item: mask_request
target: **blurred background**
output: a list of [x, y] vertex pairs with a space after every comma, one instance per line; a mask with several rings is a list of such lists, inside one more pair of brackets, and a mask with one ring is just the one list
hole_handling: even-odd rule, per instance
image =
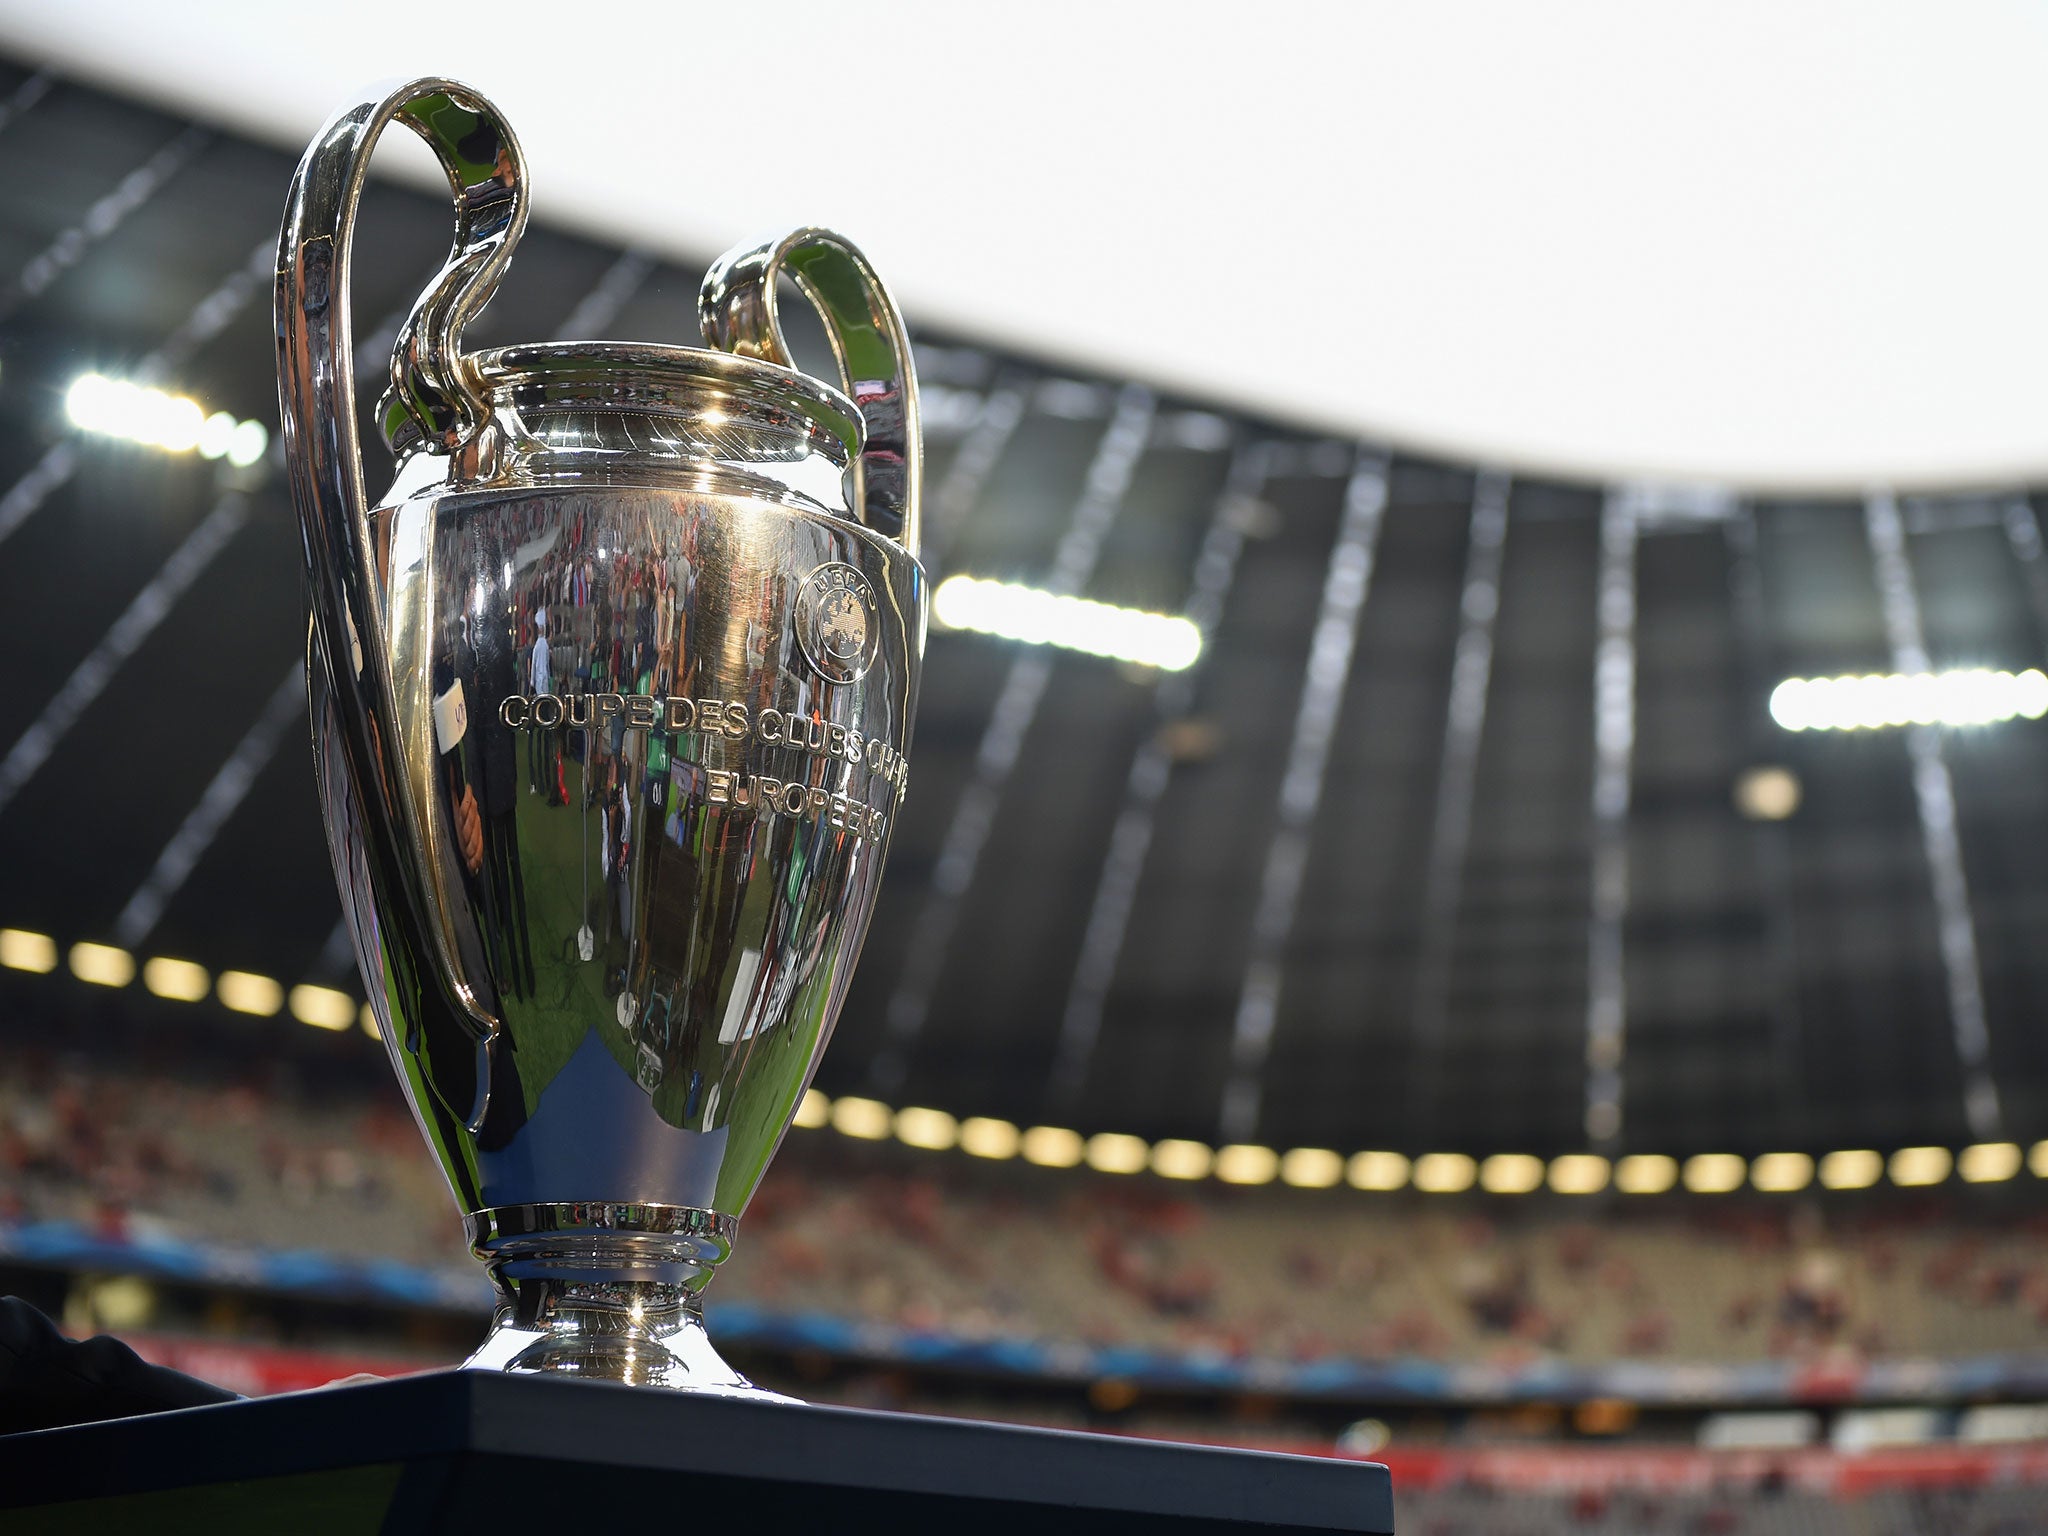
[[[862, 240], [911, 312], [927, 419], [928, 565], [944, 581], [890, 876], [836, 1040], [708, 1305], [719, 1343], [756, 1379], [809, 1398], [1388, 1460], [1404, 1531], [2012, 1532], [2048, 1529], [2048, 577], [2038, 488], [2048, 489], [2048, 316], [2031, 263], [2048, 230], [2027, 108], [2048, 44], [2037, 8], [1936, 19], [1868, 7], [1643, 20], [1622, 9], [1389, 11], [1038, 10], [1014, 32], [911, 5], [856, 19], [803, 5], [730, 36], [702, 9], [614, 19], [552, 52], [521, 5], [487, 38], [434, 37], [372, 5], [344, 38], [240, 8], [0, 7], [0, 1288], [198, 1375], [252, 1393], [451, 1363], [479, 1337], [489, 1292], [368, 1027], [311, 794], [295, 526], [277, 468], [270, 293], [276, 226], [297, 148], [362, 78], [440, 67], [500, 100], [534, 158], [536, 218], [475, 343], [583, 336], [689, 341], [703, 261], [758, 224], [831, 221]], [[359, 367], [372, 375], [449, 237], [446, 201], [399, 151], [365, 199], [355, 295]], [[1020, 587], [1151, 616], [1018, 630], [1000, 598]]]

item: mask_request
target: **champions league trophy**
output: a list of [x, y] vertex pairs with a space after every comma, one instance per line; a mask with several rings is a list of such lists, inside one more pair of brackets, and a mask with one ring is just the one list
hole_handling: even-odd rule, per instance
[[[276, 311], [285, 453], [301, 528], [312, 620], [308, 660], [316, 765], [334, 870], [383, 1043], [499, 1293], [493, 1327], [469, 1366], [761, 1396], [711, 1348], [699, 1303], [828, 1043], [867, 927], [905, 778], [928, 602], [918, 551], [919, 426], [911, 358], [897, 310], [864, 258], [839, 236], [812, 228], [723, 257], [706, 279], [699, 306], [708, 349], [577, 340], [464, 353], [461, 334], [501, 280], [526, 220], [527, 181], [519, 146], [495, 107], [465, 86], [427, 78], [329, 120], [297, 169], [281, 235]], [[353, 227], [372, 145], [394, 120], [424, 137], [447, 172], [456, 208], [454, 249], [400, 331], [377, 417], [399, 464], [391, 490], [371, 507], [358, 442], [348, 292]], [[786, 274], [820, 312], [844, 377], [845, 393], [794, 370], [777, 317], [777, 282]]]

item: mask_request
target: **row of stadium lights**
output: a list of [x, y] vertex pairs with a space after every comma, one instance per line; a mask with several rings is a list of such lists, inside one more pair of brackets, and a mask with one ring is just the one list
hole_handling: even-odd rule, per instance
[[1750, 1160], [1734, 1154], [1701, 1154], [1685, 1160], [1640, 1153], [1612, 1161], [1596, 1154], [1570, 1154], [1546, 1160], [1527, 1154], [1499, 1153], [1481, 1160], [1449, 1151], [1411, 1158], [1392, 1151], [1363, 1151], [1348, 1155], [1324, 1148], [1277, 1149], [1245, 1143], [1216, 1148], [1190, 1139], [1151, 1141], [1118, 1132], [1085, 1137], [1071, 1129], [1043, 1125], [1026, 1128], [990, 1117], [959, 1118], [925, 1106], [894, 1109], [876, 1100], [850, 1096], [832, 1100], [814, 1089], [806, 1091], [794, 1122], [801, 1128], [830, 1127], [844, 1136], [873, 1141], [891, 1139], [925, 1150], [958, 1150], [990, 1160], [1017, 1158], [1054, 1169], [1085, 1166], [1110, 1174], [1152, 1173], [1175, 1180], [1215, 1179], [1240, 1186], [1280, 1182], [1300, 1188], [1328, 1188], [1343, 1184], [1372, 1192], [1412, 1187], [1427, 1193], [1459, 1194], [1475, 1187], [1499, 1195], [1527, 1194], [1546, 1188], [1565, 1195], [1593, 1195], [1611, 1187], [1628, 1194], [1660, 1194], [1680, 1185], [1693, 1193], [1720, 1194], [1748, 1186], [1769, 1193], [1797, 1192], [1816, 1182], [1834, 1191], [1868, 1188], [1886, 1178], [1902, 1188], [1938, 1185], [1955, 1173], [1968, 1183], [2010, 1181], [2025, 1167], [2048, 1179], [2048, 1140], [2036, 1144], [2029, 1155], [2015, 1143], [1982, 1143], [1955, 1153], [1944, 1147], [1912, 1147], [1885, 1156], [1874, 1150], [1843, 1150], [1815, 1159], [1801, 1152], [1769, 1153]]
[[27, 930], [0, 928], [0, 967], [38, 974], [54, 972], [62, 961], [76, 978], [90, 984], [115, 989], [128, 987], [139, 975], [145, 990], [162, 999], [195, 1003], [213, 997], [230, 1010], [266, 1018], [287, 1010], [301, 1023], [331, 1031], [343, 1031], [359, 1024], [369, 1035], [378, 1034], [372, 1009], [345, 991], [306, 983], [287, 988], [275, 978], [257, 972], [227, 970], [215, 975], [196, 962], [161, 955], [141, 960], [118, 946], [87, 942], [73, 944], [65, 955], [51, 936]]
[[[2048, 1140], [2025, 1151], [2016, 1143], [1979, 1143], [1955, 1153], [1941, 1146], [1909, 1147], [1885, 1155], [1870, 1149], [1840, 1150], [1816, 1159], [1802, 1152], [1777, 1152], [1750, 1159], [1722, 1152], [1678, 1158], [1640, 1153], [1615, 1160], [1584, 1152], [1545, 1159], [1507, 1152], [1480, 1159], [1451, 1151], [1410, 1157], [1391, 1151], [1280, 1150], [1252, 1143], [1215, 1147], [1185, 1138], [1150, 1142], [1133, 1135], [1106, 1132], [1088, 1136], [1062, 1126], [1020, 1126], [995, 1117], [958, 1118], [943, 1110], [916, 1106], [897, 1109], [858, 1095], [833, 1100], [810, 1088], [799, 1105], [794, 1124], [868, 1141], [892, 1140], [926, 1151], [956, 1150], [990, 1160], [1020, 1159], [1047, 1168], [1087, 1167], [1106, 1174], [1150, 1173], [1176, 1180], [1214, 1179], [1239, 1186], [1282, 1182], [1293, 1187], [1460, 1193], [1476, 1188], [1502, 1196], [1544, 1190], [1567, 1195], [1593, 1195], [1612, 1187], [1625, 1194], [1658, 1195], [1681, 1185], [1693, 1193], [1721, 1194], [1748, 1187], [1767, 1193], [1791, 1193], [1817, 1183], [1831, 1190], [1864, 1189], [1883, 1181], [1909, 1188], [1940, 1185], [1953, 1174], [1972, 1184], [2014, 1179], [2024, 1168], [2048, 1180]], [[46, 975], [64, 963], [81, 982], [122, 989], [140, 977], [146, 990], [169, 1001], [198, 1002], [211, 996], [232, 1010], [264, 1018], [287, 1010], [302, 1023], [329, 1031], [379, 1033], [371, 1007], [342, 990], [307, 984], [289, 987], [261, 973], [230, 970], [215, 975], [194, 961], [159, 956], [141, 960], [116, 946], [81, 941], [64, 954], [52, 936], [26, 930], [0, 928], [0, 967]]]

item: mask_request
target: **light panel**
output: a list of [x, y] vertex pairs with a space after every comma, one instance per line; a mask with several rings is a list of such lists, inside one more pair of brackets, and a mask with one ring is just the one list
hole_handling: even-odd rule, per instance
[[1659, 1154], [1635, 1154], [1621, 1158], [1616, 1165], [1614, 1181], [1617, 1188], [1627, 1194], [1654, 1195], [1669, 1191], [1677, 1183], [1679, 1170], [1675, 1159]]
[[831, 1102], [827, 1096], [814, 1088], [807, 1088], [804, 1093], [795, 1112], [793, 1123], [797, 1128], [812, 1129], [824, 1128], [830, 1121]]
[[971, 1155], [992, 1160], [1008, 1159], [1017, 1155], [1020, 1139], [1018, 1128], [1009, 1121], [991, 1117], [971, 1117], [961, 1122], [958, 1143], [960, 1148]]
[[830, 1111], [830, 1121], [834, 1129], [844, 1135], [865, 1140], [880, 1140], [890, 1135], [893, 1119], [888, 1106], [870, 1098], [847, 1096], [833, 1102]]
[[1344, 1178], [1345, 1159], [1333, 1150], [1317, 1148], [1294, 1148], [1281, 1157], [1279, 1172], [1282, 1181], [1293, 1187], [1315, 1189], [1332, 1187]]
[[1088, 1139], [1084, 1156], [1089, 1167], [1101, 1172], [1120, 1174], [1132, 1174], [1141, 1171], [1147, 1164], [1150, 1152], [1149, 1145], [1140, 1137], [1119, 1133], [1098, 1133]]
[[1185, 618], [1140, 611], [1006, 582], [954, 575], [941, 582], [933, 596], [933, 616], [942, 627], [988, 634], [1028, 644], [1048, 645], [1174, 672], [1187, 669], [1199, 657], [1203, 643], [1200, 628]]
[[165, 957], [153, 957], [144, 964], [142, 974], [145, 988], [154, 995], [171, 1000], [194, 1002], [204, 999], [211, 991], [212, 979], [205, 967], [193, 962]]
[[1750, 1169], [1750, 1181], [1757, 1190], [1772, 1193], [1796, 1192], [1808, 1186], [1814, 1177], [1814, 1161], [1808, 1154], [1795, 1152], [1766, 1153], [1755, 1159]]
[[72, 424], [82, 430], [176, 453], [198, 452], [205, 459], [225, 459], [236, 467], [248, 467], [262, 458], [268, 447], [268, 431], [260, 420], [238, 420], [226, 411], [208, 414], [192, 399], [142, 384], [89, 372], [75, 380], [66, 392], [66, 413]]
[[1257, 1185], [1269, 1183], [1278, 1175], [1280, 1157], [1272, 1148], [1251, 1144], [1231, 1144], [1218, 1149], [1215, 1158], [1214, 1174], [1220, 1181], [1240, 1185]]
[[1696, 1193], [1718, 1194], [1733, 1191], [1742, 1185], [1748, 1172], [1746, 1161], [1737, 1154], [1699, 1154], [1688, 1159], [1683, 1166], [1682, 1175], [1686, 1188]]
[[336, 989], [307, 984], [293, 986], [288, 995], [288, 1006], [294, 1018], [310, 1026], [332, 1031], [348, 1030], [356, 1022], [358, 1009], [355, 999], [348, 993]]
[[1487, 1157], [1479, 1166], [1478, 1177], [1481, 1187], [1492, 1194], [1519, 1194], [1531, 1192], [1542, 1185], [1545, 1175], [1545, 1166], [1541, 1159], [1525, 1154], [1497, 1154]]
[[926, 1150], [945, 1150], [955, 1145], [958, 1138], [958, 1122], [954, 1116], [942, 1110], [924, 1107], [907, 1107], [897, 1111], [894, 1120], [894, 1130], [897, 1139], [907, 1145]]
[[1476, 1176], [1477, 1165], [1471, 1157], [1459, 1153], [1435, 1152], [1426, 1154], [1416, 1159], [1409, 1173], [1415, 1188], [1430, 1193], [1458, 1193], [1471, 1188]]
[[216, 993], [222, 1003], [233, 1010], [257, 1016], [273, 1016], [282, 1009], [284, 1002], [284, 989], [275, 979], [263, 974], [230, 970], [220, 974], [216, 982]]
[[1904, 1187], [1923, 1187], [1938, 1184], [1947, 1179], [1953, 1167], [1953, 1158], [1948, 1149], [1940, 1147], [1911, 1147], [1898, 1150], [1890, 1159], [1888, 1169], [1892, 1183]]
[[1966, 726], [1987, 724], [2019, 718], [2040, 719], [2048, 715], [2048, 675], [2034, 668], [2017, 673], [1978, 669], [1919, 674], [1883, 674], [1821, 678], [1791, 678], [1779, 684], [1770, 697], [1770, 713], [1779, 725], [1790, 731], [1875, 729], [1922, 725]]
[[113, 946], [94, 943], [79, 943], [72, 946], [68, 957], [71, 970], [80, 980], [107, 987], [124, 987], [133, 979], [135, 972], [134, 960], [126, 950]]
[[1595, 1154], [1570, 1154], [1554, 1158], [1549, 1166], [1548, 1181], [1553, 1192], [1570, 1195], [1591, 1195], [1606, 1188], [1613, 1173], [1608, 1158]]
[[1021, 1151], [1025, 1160], [1039, 1166], [1058, 1168], [1074, 1167], [1081, 1162], [1085, 1153], [1085, 1140], [1076, 1132], [1066, 1128], [1040, 1125], [1031, 1127], [1022, 1135]]
[[9, 928], [0, 930], [0, 966], [38, 974], [45, 974], [55, 969], [58, 963], [58, 950], [55, 941], [49, 936], [38, 932]]
[[1154, 1144], [1151, 1151], [1151, 1166], [1154, 1172], [1164, 1177], [1180, 1180], [1193, 1180], [1207, 1177], [1214, 1163], [1215, 1154], [1206, 1144], [1189, 1140], [1170, 1138]]
[[1876, 1184], [1884, 1172], [1884, 1160], [1877, 1151], [1865, 1149], [1831, 1151], [1819, 1164], [1819, 1179], [1824, 1187], [1836, 1190], [1863, 1189]]
[[1978, 1143], [1963, 1149], [1957, 1160], [1957, 1170], [1964, 1181], [1974, 1183], [2002, 1182], [2014, 1178], [2023, 1166], [2023, 1152], [2016, 1143]]
[[1346, 1167], [1346, 1180], [1355, 1188], [1371, 1191], [1389, 1191], [1402, 1188], [1408, 1183], [1413, 1170], [1410, 1160], [1400, 1153], [1385, 1151], [1361, 1151], [1352, 1156]]

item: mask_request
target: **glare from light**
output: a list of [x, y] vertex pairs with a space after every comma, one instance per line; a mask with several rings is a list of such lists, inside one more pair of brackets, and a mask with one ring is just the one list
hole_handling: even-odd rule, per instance
[[842, 1134], [858, 1139], [871, 1140], [885, 1139], [891, 1132], [893, 1118], [888, 1107], [876, 1100], [848, 1095], [837, 1100], [831, 1106], [830, 1117], [833, 1128]]
[[1876, 1184], [1884, 1172], [1884, 1160], [1876, 1151], [1863, 1149], [1833, 1151], [1822, 1158], [1819, 1168], [1819, 1180], [1824, 1187], [1835, 1190], [1864, 1189]]
[[1005, 582], [955, 575], [940, 583], [933, 596], [933, 615], [943, 627], [989, 634], [1029, 644], [1051, 645], [1092, 655], [1173, 671], [1185, 670], [1197, 660], [1202, 650], [1202, 631], [1187, 618], [1150, 613]]
[[1085, 1140], [1076, 1132], [1067, 1128], [1041, 1125], [1025, 1130], [1021, 1140], [1021, 1152], [1025, 1160], [1043, 1167], [1066, 1168], [1078, 1165], [1085, 1155]]
[[335, 989], [307, 984], [292, 987], [288, 997], [288, 1006], [293, 1016], [307, 1025], [332, 1031], [348, 1030], [356, 1022], [357, 1008], [355, 1000], [350, 994]]
[[1957, 1170], [1964, 1181], [1974, 1183], [2002, 1182], [2013, 1178], [2019, 1173], [2024, 1161], [2022, 1150], [2015, 1142], [1974, 1144], [1963, 1149], [1957, 1160]]
[[198, 452], [208, 460], [223, 457], [240, 468], [257, 462], [268, 449], [268, 432], [260, 420], [239, 421], [226, 411], [209, 415], [192, 399], [129, 381], [88, 373], [75, 380], [66, 392], [66, 413], [72, 424], [82, 430], [176, 453]]
[[134, 978], [135, 966], [132, 956], [125, 949], [94, 943], [79, 943], [73, 945], [69, 953], [70, 968], [76, 977], [92, 984], [118, 988], [126, 986]]
[[1668, 1192], [1677, 1183], [1679, 1168], [1674, 1158], [1658, 1154], [1635, 1154], [1621, 1158], [1615, 1167], [1614, 1183], [1625, 1194], [1653, 1195]]
[[1558, 1156], [1549, 1164], [1548, 1181], [1553, 1192], [1569, 1195], [1588, 1195], [1600, 1192], [1609, 1184], [1612, 1170], [1608, 1159], [1600, 1155], [1583, 1153]]
[[374, 1006], [370, 1001], [364, 1001], [359, 1012], [359, 1024], [363, 1033], [374, 1039], [381, 1040], [383, 1037]]
[[2048, 715], [2048, 676], [2035, 668], [2016, 673], [1983, 669], [1964, 669], [1938, 673], [1865, 675], [1824, 678], [1790, 678], [1778, 685], [1770, 699], [1770, 713], [1779, 725], [1791, 731], [1875, 729], [1920, 725], [1966, 726], [1988, 724], [2017, 718], [2040, 719]]
[[1251, 1144], [1232, 1144], [1218, 1149], [1215, 1158], [1214, 1175], [1222, 1182], [1241, 1185], [1259, 1185], [1272, 1182], [1279, 1172], [1280, 1157], [1272, 1148]]
[[1472, 1157], [1459, 1153], [1437, 1152], [1426, 1154], [1416, 1159], [1410, 1172], [1414, 1187], [1427, 1193], [1458, 1193], [1470, 1188], [1476, 1176], [1477, 1166]]
[[55, 941], [48, 935], [31, 931], [8, 928], [0, 930], [0, 966], [38, 974], [45, 974], [55, 969], [58, 962], [58, 950]]
[[264, 1017], [273, 1016], [283, 1008], [285, 991], [278, 982], [267, 975], [232, 970], [221, 973], [216, 981], [216, 992], [221, 1002], [232, 1010]]
[[1478, 1172], [1479, 1184], [1488, 1192], [1498, 1194], [1520, 1194], [1532, 1192], [1541, 1186], [1545, 1175], [1545, 1167], [1542, 1160], [1531, 1155], [1502, 1153], [1490, 1156], [1481, 1163]]
[[1739, 813], [1749, 820], [1775, 821], [1787, 819], [1797, 810], [1802, 798], [1802, 786], [1796, 774], [1783, 766], [1761, 766], [1748, 769], [1737, 779], [1734, 790], [1734, 800]]
[[798, 1128], [809, 1129], [823, 1128], [830, 1123], [831, 1100], [815, 1088], [807, 1088], [799, 1102], [791, 1123]]
[[1745, 1160], [1737, 1155], [1708, 1153], [1689, 1158], [1683, 1166], [1682, 1177], [1686, 1188], [1695, 1193], [1727, 1193], [1740, 1187], [1749, 1172]]
[[1296, 1188], [1329, 1188], [1340, 1182], [1344, 1176], [1345, 1161], [1341, 1155], [1333, 1150], [1318, 1148], [1293, 1148], [1280, 1159], [1279, 1174], [1283, 1182]]
[[1808, 1154], [1796, 1152], [1776, 1152], [1762, 1155], [1755, 1159], [1750, 1168], [1750, 1181], [1757, 1190], [1769, 1193], [1790, 1193], [1806, 1188], [1814, 1177], [1814, 1161]]
[[1888, 1169], [1892, 1183], [1904, 1187], [1923, 1187], [1938, 1184], [1947, 1179], [1953, 1167], [1953, 1158], [1948, 1149], [1940, 1147], [1912, 1147], [1900, 1149], [1891, 1156]]
[[171, 1000], [194, 1002], [204, 999], [211, 991], [212, 979], [206, 968], [194, 962], [166, 957], [153, 957], [144, 964], [142, 975], [145, 988], [154, 995]]
[[897, 1111], [894, 1120], [894, 1130], [897, 1139], [907, 1145], [925, 1150], [944, 1150], [956, 1145], [958, 1137], [958, 1122], [954, 1116], [942, 1110], [923, 1107], [907, 1107]]
[[1150, 1151], [1148, 1144], [1137, 1136], [1118, 1133], [1100, 1133], [1089, 1138], [1085, 1153], [1087, 1165], [1100, 1172], [1119, 1174], [1132, 1174], [1143, 1170], [1147, 1163]]
[[1201, 1179], [1209, 1174], [1214, 1162], [1214, 1153], [1206, 1144], [1189, 1140], [1169, 1138], [1154, 1144], [1151, 1151], [1151, 1166], [1154, 1172], [1164, 1177], [1181, 1180]]
[[1009, 1121], [991, 1117], [970, 1117], [961, 1123], [958, 1142], [961, 1149], [971, 1155], [992, 1160], [1008, 1159], [1017, 1155], [1020, 1142], [1018, 1128]]
[[1402, 1188], [1409, 1182], [1412, 1171], [1411, 1161], [1400, 1153], [1385, 1151], [1361, 1151], [1351, 1156], [1346, 1168], [1346, 1181], [1354, 1188], [1370, 1191], [1389, 1191]]
[[236, 467], [248, 467], [262, 459], [268, 447], [268, 431], [260, 421], [249, 419], [241, 422], [235, 429], [229, 441], [226, 453], [227, 462]]

